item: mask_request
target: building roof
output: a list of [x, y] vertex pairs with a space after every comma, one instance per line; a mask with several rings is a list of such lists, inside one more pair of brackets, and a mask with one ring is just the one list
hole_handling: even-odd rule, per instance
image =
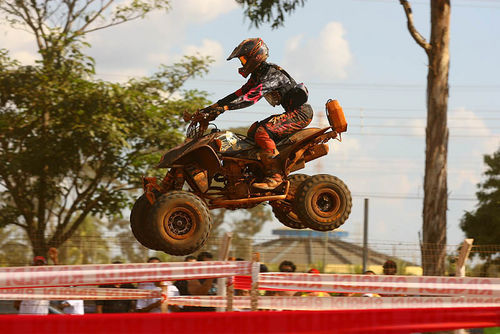
[[[318, 266], [324, 262], [328, 265], [357, 265], [361, 266], [363, 261], [363, 246], [341, 240], [339, 236], [344, 236], [338, 233], [329, 233], [306, 230], [277, 230], [278, 238], [254, 245], [252, 251], [260, 253], [260, 261], [269, 265], [278, 264], [284, 260], [289, 260], [302, 267]], [[412, 266], [414, 264], [368, 248], [368, 266], [381, 266], [385, 261], [389, 259]]]

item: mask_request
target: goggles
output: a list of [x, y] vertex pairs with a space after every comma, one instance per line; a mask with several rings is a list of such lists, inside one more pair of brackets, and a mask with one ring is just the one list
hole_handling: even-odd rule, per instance
[[242, 65], [244, 66], [247, 62], [247, 58], [244, 56], [240, 56], [239, 59]]

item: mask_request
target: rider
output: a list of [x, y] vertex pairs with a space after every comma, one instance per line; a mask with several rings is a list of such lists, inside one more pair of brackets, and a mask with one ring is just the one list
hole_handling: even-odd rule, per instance
[[253, 183], [254, 187], [265, 190], [272, 190], [283, 182], [278, 160], [274, 159], [278, 154], [275, 142], [306, 127], [312, 121], [313, 111], [310, 105], [305, 103], [308, 97], [308, 92], [304, 84], [298, 84], [287, 72], [277, 65], [265, 62], [268, 57], [268, 48], [261, 38], [249, 38], [241, 42], [233, 51], [227, 59], [238, 58], [243, 66], [238, 71], [245, 79], [250, 75], [249, 79], [241, 88], [200, 111], [202, 113], [208, 113], [208, 119], [212, 120], [225, 111], [244, 108], [254, 104], [263, 97], [273, 106], [280, 105], [284, 108], [284, 113], [271, 116], [259, 122], [255, 122], [248, 131], [248, 136], [254, 139], [261, 150], [259, 154], [266, 171], [266, 178], [260, 183]]

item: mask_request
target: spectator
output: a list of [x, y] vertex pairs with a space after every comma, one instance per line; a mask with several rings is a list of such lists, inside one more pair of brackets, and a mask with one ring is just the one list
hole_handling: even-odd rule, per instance
[[[279, 267], [279, 271], [283, 273], [291, 273], [296, 271], [296, 265], [291, 261], [285, 260], [280, 263]], [[300, 296], [302, 292], [298, 291], [268, 291], [267, 290], [266, 295], [277, 296]]]
[[295, 264], [293, 262], [286, 260], [285, 260], [281, 262], [279, 266], [279, 271], [282, 272], [295, 272], [296, 268]]
[[[322, 297], [326, 297], [330, 295], [326, 292], [318, 291], [311, 291], [309, 292], [305, 292], [301, 295], [303, 296], [307, 296]], [[313, 274], [320, 274], [320, 272], [319, 270], [315, 268], [311, 268], [308, 272], [308, 273]]]
[[[96, 313], [124, 313], [133, 312], [135, 309], [135, 300], [96, 300]], [[126, 283], [124, 284], [120, 284], [100, 285], [99, 288], [114, 288], [135, 289], [134, 285], [130, 283]], [[123, 262], [116, 261], [112, 264], [120, 264]]]
[[269, 271], [267, 266], [265, 264], [261, 263], [260, 266], [260, 272], [263, 273], [267, 272]]
[[196, 257], [191, 255], [189, 255], [185, 257], [184, 261], [187, 262], [194, 262], [196, 261]]
[[[77, 314], [81, 315], [84, 314], [84, 300], [64, 300], [57, 304], [57, 307], [65, 314]], [[58, 255], [58, 251], [54, 246], [48, 249], [48, 254], [52, 261], [54, 265], [58, 265], [59, 263]]]
[[[175, 284], [179, 291], [180, 295], [190, 295], [194, 296], [207, 295], [216, 295], [216, 284], [215, 279], [211, 278], [206, 279], [198, 279], [177, 281]], [[200, 312], [215, 311], [215, 307], [205, 307], [185, 306], [182, 311], [189, 312]], [[209, 261], [213, 260], [213, 255], [210, 253], [206, 251], [199, 253], [196, 259], [198, 261]]]
[[[383, 274], [386, 275], [396, 275], [397, 271], [397, 266], [395, 262], [391, 260], [387, 260], [383, 265]], [[396, 297], [403, 296], [405, 295], [399, 294], [384, 294], [380, 296], [387, 297]]]
[[395, 262], [391, 260], [387, 260], [383, 265], [383, 274], [386, 275], [396, 275], [397, 271], [397, 266]]
[[72, 314], [83, 315], [84, 313], [84, 305], [83, 300], [64, 300], [66, 301], [62, 301], [59, 305], [59, 307], [64, 314]]
[[[15, 309], [17, 309], [19, 314], [28, 314], [47, 315], [49, 312], [49, 300], [16, 300], [13, 305]], [[47, 259], [43, 256], [34, 256], [32, 263], [33, 266], [43, 266], [47, 265]]]
[[[161, 298], [152, 298], [148, 299], [141, 299], [137, 300], [136, 305], [136, 311], [144, 313], [144, 312], [151, 313], [161, 313]], [[155, 290], [162, 291], [160, 284], [162, 282], [143, 282], [138, 284], [137, 288], [140, 289], [151, 290]], [[177, 287], [171, 284], [167, 284], [167, 297], [179, 296], [179, 291]], [[160, 259], [157, 257], [150, 257], [147, 261], [147, 263], [161, 263]], [[174, 305], [169, 305], [169, 312], [173, 310], [178, 310]]]

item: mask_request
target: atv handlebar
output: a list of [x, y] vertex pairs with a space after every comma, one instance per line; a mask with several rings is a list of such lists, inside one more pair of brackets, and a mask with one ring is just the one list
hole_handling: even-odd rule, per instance
[[187, 128], [186, 133], [186, 137], [192, 139], [196, 139], [202, 137], [208, 127], [209, 121], [204, 119], [200, 120], [193, 119]]

